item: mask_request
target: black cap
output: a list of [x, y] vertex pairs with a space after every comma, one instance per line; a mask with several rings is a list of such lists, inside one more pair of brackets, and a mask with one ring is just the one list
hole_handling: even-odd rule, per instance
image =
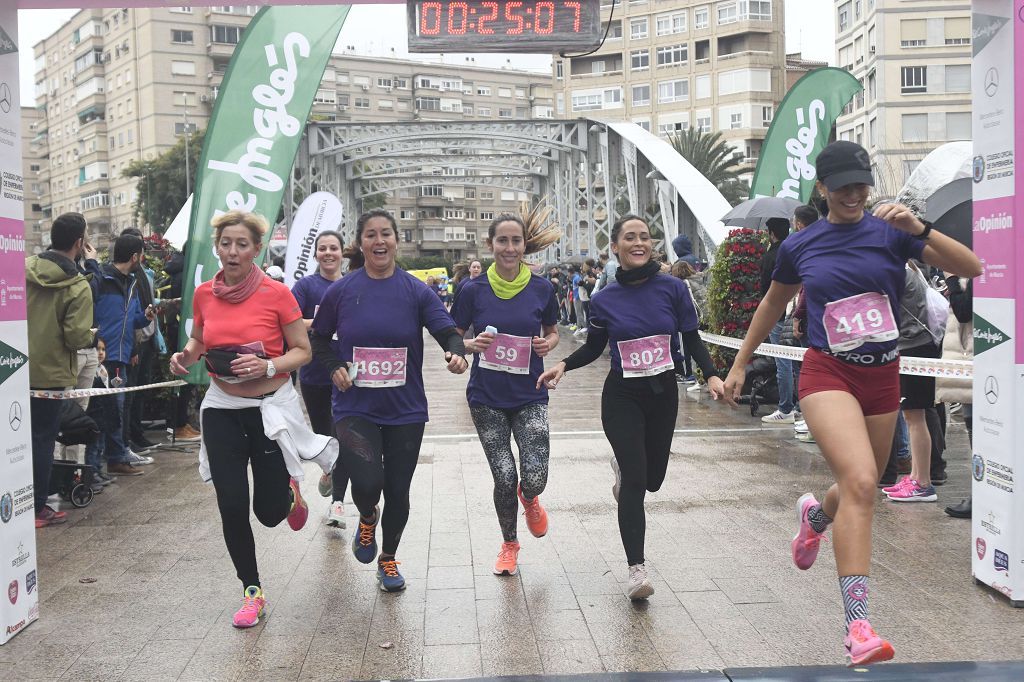
[[844, 186], [854, 184], [864, 184], [874, 186], [869, 155], [864, 148], [853, 142], [840, 140], [832, 143], [825, 147], [819, 154], [815, 163], [817, 179], [823, 183], [829, 191], [834, 191]]

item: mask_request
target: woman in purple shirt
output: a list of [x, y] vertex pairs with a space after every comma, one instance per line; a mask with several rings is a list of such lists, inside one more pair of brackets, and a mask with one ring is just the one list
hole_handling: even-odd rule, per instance
[[[359, 216], [355, 235], [364, 261], [363, 267], [333, 283], [326, 291], [311, 327], [315, 359], [326, 368], [337, 391], [333, 392], [333, 419], [342, 462], [350, 477], [352, 497], [360, 515], [358, 532], [354, 534], [352, 549], [357, 560], [365, 564], [377, 559], [377, 578], [383, 591], [395, 592], [406, 588], [395, 557], [409, 514], [409, 492], [428, 415], [422, 373], [424, 351], [422, 330], [425, 326], [443, 348], [448, 371], [458, 374], [467, 370], [463, 340], [436, 293], [396, 265], [397, 230], [393, 215], [377, 208]], [[377, 557], [376, 527], [382, 525], [382, 548]], [[382, 514], [377, 507], [382, 495], [386, 504]]]
[[808, 492], [797, 501], [799, 529], [791, 545], [793, 561], [801, 571], [810, 568], [816, 558], [823, 533], [834, 520], [833, 543], [848, 630], [844, 642], [851, 666], [890, 660], [895, 655], [891, 644], [877, 635], [867, 620], [868, 577], [871, 557], [871, 530], [877, 483], [889, 457], [900, 399], [898, 351], [899, 304], [905, 283], [905, 262], [911, 257], [961, 276], [974, 277], [981, 273], [980, 263], [970, 250], [916, 218], [908, 207], [893, 203], [877, 207], [874, 216], [864, 210], [873, 180], [868, 152], [855, 143], [838, 140], [824, 149], [816, 158], [817, 186], [828, 206], [827, 216], [788, 238], [779, 250], [771, 285], [756, 312], [726, 382], [726, 398], [734, 407], [744, 383], [746, 366], [753, 353], [803, 284], [807, 311], [806, 328], [808, 347], [801, 371], [799, 397], [804, 417], [836, 479], [820, 503]]
[[[343, 243], [341, 234], [332, 230], [326, 230], [319, 233], [314, 242], [314, 257], [318, 265], [316, 272], [296, 281], [291, 290], [301, 308], [303, 320], [307, 330], [311, 329], [314, 316], [328, 287], [342, 276]], [[321, 364], [313, 362], [302, 367], [299, 372], [301, 393], [312, 428], [318, 434], [334, 437], [333, 421], [331, 417], [333, 387], [330, 376]], [[318, 486], [321, 496], [332, 496], [332, 503], [329, 509], [327, 524], [335, 527], [346, 528], [343, 501], [348, 482], [344, 466], [339, 459], [333, 472], [322, 474]]]
[[618, 523], [629, 571], [628, 597], [633, 600], [646, 599], [655, 592], [646, 572], [644, 553], [646, 524], [644, 506], [645, 493], [659, 490], [665, 478], [678, 409], [678, 392], [674, 374], [674, 359], [681, 335], [685, 348], [704, 373], [713, 396], [717, 399], [724, 386], [699, 335], [696, 309], [684, 282], [661, 272], [661, 263], [653, 257], [653, 241], [647, 223], [640, 217], [628, 214], [615, 223], [611, 234], [612, 250], [620, 264], [615, 273], [615, 281], [603, 288], [591, 299], [589, 329], [586, 344], [560, 363], [543, 373], [537, 383], [554, 389], [564, 373], [595, 361], [610, 343], [611, 369], [605, 382], [601, 400], [602, 426], [615, 454], [611, 464], [617, 476], [612, 492], [618, 503]]
[[[490, 223], [486, 244], [493, 250], [494, 262], [485, 274], [464, 284], [451, 310], [460, 334], [472, 328], [476, 335], [465, 347], [476, 355], [467, 389], [470, 410], [494, 479], [493, 499], [503, 539], [493, 572], [497, 575], [516, 575], [518, 568], [517, 512], [521, 501], [528, 528], [536, 538], [547, 534], [548, 516], [538, 498], [546, 485], [548, 474], [549, 440], [546, 388], [535, 386], [543, 368], [543, 358], [558, 345], [557, 306], [552, 286], [546, 279], [532, 274], [522, 261], [523, 255], [540, 251], [559, 237], [557, 229], [530, 236], [521, 218], [501, 214]], [[521, 474], [517, 475], [517, 468], [511, 445], [513, 433], [519, 449]]]

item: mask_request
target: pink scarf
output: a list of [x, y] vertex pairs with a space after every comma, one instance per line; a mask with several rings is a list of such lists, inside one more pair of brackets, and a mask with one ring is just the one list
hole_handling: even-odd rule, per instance
[[247, 276], [240, 283], [233, 285], [226, 284], [223, 270], [218, 271], [213, 278], [212, 289], [214, 296], [230, 303], [241, 303], [251, 296], [265, 280], [266, 276], [264, 272], [253, 263]]

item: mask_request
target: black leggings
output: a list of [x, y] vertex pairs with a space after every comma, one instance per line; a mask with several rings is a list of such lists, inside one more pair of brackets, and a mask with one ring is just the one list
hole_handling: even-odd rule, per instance
[[409, 491], [417, 463], [425, 425], [421, 423], [398, 425], [379, 425], [360, 417], [346, 417], [335, 423], [335, 431], [340, 449], [339, 458], [351, 477], [352, 498], [362, 517], [371, 518], [383, 492], [385, 504], [380, 520], [382, 531], [381, 554], [393, 556], [397, 551], [401, 536], [408, 519], [410, 506]]
[[470, 411], [494, 479], [493, 500], [504, 542], [517, 541], [517, 515], [519, 507], [517, 490], [520, 480], [510, 440], [514, 436], [520, 454], [521, 483], [524, 498], [532, 499], [543, 493], [547, 482], [549, 466], [549, 450], [548, 405], [540, 403], [505, 409], [479, 405], [470, 406]]
[[248, 468], [252, 469], [253, 485], [252, 510], [259, 522], [268, 527], [276, 526], [287, 517], [291, 506], [290, 476], [278, 445], [266, 437], [260, 410], [254, 407], [241, 409], [206, 408], [202, 412], [202, 434], [221, 516], [224, 538], [238, 577], [245, 586], [260, 586], [253, 535], [249, 520], [249, 499]]
[[[303, 382], [300, 386], [302, 396], [313, 431], [318, 434], [335, 437], [333, 422], [332, 409], [332, 385], [308, 385]], [[332, 493], [332, 501], [343, 501], [349, 479], [346, 468], [339, 458], [336, 462], [332, 475], [333, 488]]]
[[678, 393], [673, 371], [668, 371], [654, 377], [624, 379], [621, 374], [613, 370], [607, 376], [602, 395], [602, 424], [621, 472], [621, 484], [618, 506], [618, 519], [620, 534], [629, 565], [644, 563], [645, 520], [644, 501], [646, 491], [655, 492], [659, 490], [665, 478], [678, 408]]

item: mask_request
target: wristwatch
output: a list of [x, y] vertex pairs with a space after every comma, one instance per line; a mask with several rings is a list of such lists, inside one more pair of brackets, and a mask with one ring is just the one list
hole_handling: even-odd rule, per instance
[[277, 374], [277, 370], [272, 360], [268, 359], [267, 361], [266, 378], [272, 378]]
[[926, 220], [921, 219], [920, 222], [926, 227], [921, 233], [917, 235], [912, 235], [916, 238], [923, 241], [928, 239], [933, 228], [933, 224]]

